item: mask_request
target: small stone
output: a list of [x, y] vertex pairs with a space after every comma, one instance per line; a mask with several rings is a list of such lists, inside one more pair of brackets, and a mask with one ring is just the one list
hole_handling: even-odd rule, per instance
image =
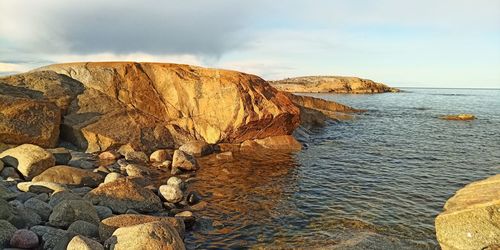
[[142, 166], [135, 164], [128, 164], [125, 169], [128, 176], [144, 177], [150, 175], [150, 174], [149, 170]]
[[6, 220], [1, 220], [0, 218], [0, 248], [6, 247], [9, 243], [10, 240], [14, 234], [17, 230], [17, 228]]
[[151, 162], [163, 162], [168, 160], [172, 160], [172, 157], [167, 150], [160, 149], [155, 151], [151, 154], [149, 159], [150, 159]]
[[213, 146], [203, 141], [190, 141], [179, 147], [179, 151], [180, 150], [188, 154], [198, 157], [205, 156], [213, 153]]
[[159, 187], [159, 192], [164, 199], [169, 202], [173, 203], [177, 203], [183, 200], [183, 195], [182, 190], [178, 187], [173, 186], [169, 185], [163, 185]]
[[177, 218], [181, 218], [184, 222], [186, 226], [186, 228], [191, 228], [194, 224], [196, 220], [196, 219], [192, 212], [190, 211], [185, 211], [178, 213], [173, 217]]
[[198, 169], [198, 163], [196, 159], [192, 156], [180, 150], [175, 150], [177, 151], [174, 151], [173, 159], [172, 168], [178, 168], [180, 169], [189, 171]]
[[93, 224], [86, 221], [79, 220], [74, 222], [68, 227], [68, 232], [77, 234], [92, 238], [97, 238], [99, 235], [98, 225]]
[[174, 177], [170, 177], [167, 181], [167, 185], [172, 185], [170, 186], [176, 187], [182, 190], [184, 190], [186, 187], [185, 183], [178, 177], [172, 176]]
[[126, 154], [130, 152], [134, 152], [135, 151], [134, 147], [131, 146], [133, 145], [127, 144], [121, 146], [120, 147], [117, 152], [123, 156], [125, 157]]
[[29, 249], [38, 247], [39, 243], [39, 240], [37, 235], [33, 232], [29, 230], [24, 229], [20, 229], [15, 232], [12, 237], [10, 241], [11, 248], [12, 247], [13, 247], [25, 249]]
[[1, 177], [6, 178], [21, 179], [21, 175], [19, 174], [15, 168], [11, 167], [6, 167], [1, 171], [0, 175]]
[[104, 248], [100, 243], [96, 241], [80, 235], [78, 235], [73, 237], [69, 243], [68, 242], [67, 250], [104, 250]]
[[105, 184], [115, 181], [123, 177], [121, 174], [117, 173], [110, 173], [108, 174], [107, 174], [105, 178], [104, 183]]
[[99, 206], [97, 205], [93, 207], [96, 209], [96, 210], [100, 220], [103, 220], [112, 216], [113, 216], [113, 213], [111, 209], [105, 206]]
[[106, 151], [99, 154], [99, 159], [102, 160], [116, 160], [120, 158], [121, 156], [118, 152], [112, 151]]
[[0, 152], [0, 157], [3, 162], [6, 165], [16, 168], [27, 180], [31, 180], [34, 177], [38, 175], [47, 169], [55, 165], [55, 159], [53, 155], [49, 152], [42, 148], [36, 145], [29, 144], [25, 144], [9, 149], [1, 153]]
[[149, 159], [147, 155], [143, 152], [139, 151], [135, 151], [131, 152], [127, 152], [125, 155], [125, 159], [128, 161], [134, 162], [137, 163], [147, 163]]
[[40, 216], [43, 221], [47, 221], [52, 211], [52, 207], [48, 204], [40, 200], [35, 198], [31, 198], [24, 203], [25, 208], [31, 209]]
[[65, 149], [67, 148], [60, 147], [60, 148], [47, 149], [47, 151], [51, 152], [54, 155], [55, 159], [55, 164], [58, 165], [66, 165], [72, 158], [72, 156], [69, 150]]
[[107, 167], [103, 166], [100, 166], [92, 171], [95, 173], [101, 174], [105, 175], [111, 172]]
[[193, 191], [191, 191], [187, 196], [187, 202], [189, 205], [193, 205], [199, 202], [200, 200], [201, 202], [201, 197], [197, 192]]
[[172, 163], [172, 161], [168, 160], [164, 161], [159, 165], [159, 167], [167, 169], [171, 167]]

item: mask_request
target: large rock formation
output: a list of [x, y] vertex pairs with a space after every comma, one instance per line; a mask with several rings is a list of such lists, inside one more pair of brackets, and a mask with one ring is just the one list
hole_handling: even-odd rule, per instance
[[[203, 140], [210, 143], [225, 142], [239, 142], [271, 136], [291, 134], [299, 122], [299, 109], [282, 93], [273, 88], [259, 77], [233, 71], [202, 68], [186, 65], [151, 63], [114, 62], [110, 63], [78, 63], [51, 65], [23, 74], [0, 78], [0, 96], [11, 96], [34, 102], [52, 102], [60, 109], [63, 116], [60, 133], [60, 137], [73, 143], [89, 152], [101, 151], [124, 144], [129, 143], [136, 149], [148, 151], [152, 149], [178, 146], [190, 140]], [[28, 138], [32, 138], [29, 142], [52, 147], [58, 130], [45, 131], [34, 126], [31, 131], [19, 131], [20, 136], [7, 142], [17, 144], [27, 142]], [[14, 121], [8, 117], [21, 117], [13, 115], [4, 116], [8, 118], [0, 120], [0, 142], [14, 133], [2, 135], [2, 131], [8, 131]], [[38, 125], [45, 129], [59, 126], [58, 121], [55, 117], [52, 124]], [[46, 112], [40, 112], [42, 121], [50, 121], [52, 116], [44, 117]], [[44, 106], [45, 110], [54, 109], [53, 105], [49, 107]]]
[[397, 92], [400, 90], [386, 86], [385, 84], [375, 82], [371, 80], [354, 77], [330, 76], [308, 76], [304, 77], [287, 78], [282, 80], [274, 81], [270, 81], [271, 85], [279, 90], [289, 92], [316, 93], [328, 92], [337, 93], [369, 94], [374, 93], [393, 92]]
[[500, 246], [500, 174], [480, 181], [474, 182], [457, 191], [455, 195], [447, 201], [444, 207], [444, 212], [438, 215], [435, 221], [437, 238], [443, 250], [452, 249], [498, 249]]

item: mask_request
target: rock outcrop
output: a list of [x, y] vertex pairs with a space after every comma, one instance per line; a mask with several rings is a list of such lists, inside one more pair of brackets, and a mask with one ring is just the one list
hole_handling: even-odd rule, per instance
[[299, 77], [291, 78], [275, 81], [270, 81], [270, 84], [278, 90], [295, 93], [301, 92], [304, 93], [324, 93], [328, 92], [333, 93], [371, 94], [373, 93], [396, 92], [400, 90], [386, 86], [385, 84], [375, 82], [371, 80], [354, 77], [330, 76], [306, 76], [304, 77]]
[[470, 249], [497, 249], [500, 245], [500, 173], [494, 176], [480, 181], [474, 182], [457, 191], [455, 195], [447, 201], [444, 207], [444, 212], [438, 215], [435, 221], [436, 233], [440, 245], [443, 250]]
[[446, 120], [450, 120], [467, 121], [474, 120], [477, 118], [474, 115], [470, 114], [459, 114], [457, 115], [451, 115], [441, 116], [440, 119]]

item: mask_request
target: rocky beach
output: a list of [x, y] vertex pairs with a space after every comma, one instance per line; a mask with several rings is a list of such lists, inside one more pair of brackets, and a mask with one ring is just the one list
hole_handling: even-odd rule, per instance
[[[350, 120], [367, 111], [317, 97], [292, 94], [296, 92], [372, 93], [397, 92], [398, 90], [372, 81], [358, 78], [318, 77], [297, 78], [268, 83], [258, 76], [232, 71], [177, 64], [120, 62], [99, 63], [83, 62], [45, 66], [28, 72], [0, 78], [0, 248], [12, 249], [185, 249], [185, 236], [197, 228], [225, 228], [219, 219], [199, 215], [210, 205], [207, 200], [209, 190], [193, 190], [199, 181], [196, 174], [207, 165], [238, 165], [241, 156], [257, 158], [261, 155], [295, 154], [314, 142], [309, 139], [311, 131], [329, 124]], [[450, 199], [436, 220], [437, 238], [443, 249], [494, 249], [500, 245], [500, 234], [498, 230], [500, 190], [497, 176], [467, 186]], [[220, 172], [245, 171], [225, 168]]]

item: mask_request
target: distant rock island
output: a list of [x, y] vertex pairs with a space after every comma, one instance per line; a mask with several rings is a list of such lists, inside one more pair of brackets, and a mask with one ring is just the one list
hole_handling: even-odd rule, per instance
[[399, 89], [393, 88], [381, 83], [378, 83], [371, 80], [355, 77], [333, 76], [305, 76], [303, 77], [297, 77], [274, 81], [269, 81], [272, 86], [279, 90], [288, 92], [301, 93], [335, 93], [366, 94], [390, 92], [399, 92]]

